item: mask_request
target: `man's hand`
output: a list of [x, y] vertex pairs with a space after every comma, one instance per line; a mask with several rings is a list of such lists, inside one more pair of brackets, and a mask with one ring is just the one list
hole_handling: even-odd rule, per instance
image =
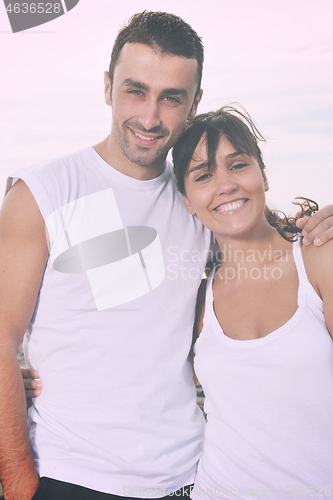
[[41, 381], [35, 379], [39, 379], [39, 375], [38, 371], [33, 369], [21, 368], [21, 374], [23, 379], [26, 398], [27, 399], [40, 396], [42, 387]]
[[296, 223], [297, 227], [302, 229], [303, 240], [302, 240], [305, 245], [308, 245], [312, 243], [317, 246], [319, 246], [333, 238], [333, 205], [328, 205], [317, 211], [319, 212], [314, 213], [312, 217], [305, 217], [298, 219]]

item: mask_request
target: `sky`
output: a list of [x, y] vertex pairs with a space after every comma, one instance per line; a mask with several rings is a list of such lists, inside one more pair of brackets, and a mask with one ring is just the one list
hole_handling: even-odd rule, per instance
[[317, 200], [320, 206], [333, 202], [333, 4], [332, 0], [195, 0], [128, 0], [121, 2], [110, 0], [80, 0], [76, 7], [64, 15], [46, 24], [18, 33], [12, 33], [3, 2], [0, 6], [0, 192], [3, 193], [6, 178], [13, 170], [68, 154], [80, 148], [95, 144], [107, 136], [111, 125], [111, 109], [104, 103], [103, 88], [103, 73], [108, 67], [112, 46], [118, 31], [132, 14], [144, 10], [165, 10], [180, 16], [192, 26], [202, 38], [205, 48], [204, 75], [202, 85], [204, 92], [198, 112], [213, 110], [230, 103], [240, 103], [246, 108], [268, 142], [262, 146], [270, 187], [267, 197], [269, 206], [291, 212], [293, 197], [304, 196]]

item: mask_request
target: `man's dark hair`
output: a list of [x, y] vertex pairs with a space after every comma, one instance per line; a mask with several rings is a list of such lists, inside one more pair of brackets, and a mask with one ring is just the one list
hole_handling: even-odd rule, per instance
[[147, 45], [162, 53], [175, 55], [197, 60], [198, 66], [198, 84], [195, 98], [200, 93], [204, 53], [202, 41], [195, 31], [186, 22], [176, 15], [164, 12], [153, 12], [145, 10], [141, 13], [134, 14], [129, 20], [127, 24], [120, 30], [114, 44], [111, 56], [111, 60], [108, 74], [112, 90], [114, 71], [120, 56], [121, 50], [126, 43], [139, 43]]

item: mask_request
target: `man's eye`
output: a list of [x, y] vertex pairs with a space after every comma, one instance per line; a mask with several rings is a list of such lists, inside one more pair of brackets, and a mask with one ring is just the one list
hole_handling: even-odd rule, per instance
[[128, 91], [129, 94], [137, 96], [141, 96], [142, 95], [142, 91], [135, 89]]
[[180, 100], [178, 98], [171, 96], [166, 96], [165, 95], [164, 100], [171, 103], [178, 104], [180, 103]]

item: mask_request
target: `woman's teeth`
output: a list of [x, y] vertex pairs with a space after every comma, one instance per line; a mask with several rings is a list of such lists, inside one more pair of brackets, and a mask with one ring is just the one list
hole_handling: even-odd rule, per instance
[[245, 199], [241, 200], [238, 200], [234, 202], [225, 204], [218, 206], [215, 210], [219, 212], [230, 212], [244, 205], [246, 201]]

